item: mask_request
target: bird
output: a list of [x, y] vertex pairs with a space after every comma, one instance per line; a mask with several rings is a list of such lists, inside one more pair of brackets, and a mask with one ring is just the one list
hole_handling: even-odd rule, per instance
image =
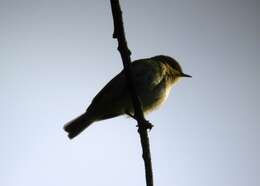
[[[160, 106], [165, 102], [174, 84], [182, 77], [193, 77], [184, 73], [183, 72], [181, 66], [174, 58], [164, 55], [158, 55], [153, 57], [136, 60], [131, 63], [133, 74], [133, 79], [138, 97], [139, 97], [143, 107], [144, 114], [146, 115]], [[91, 103], [84, 113], [64, 125], [64, 130], [68, 133], [68, 137], [72, 139], [80, 134], [85, 129], [95, 122], [116, 117], [118, 116], [125, 115], [133, 116], [134, 111], [130, 94], [127, 87], [125, 74], [123, 70], [106, 84], [102, 90], [94, 97]]]

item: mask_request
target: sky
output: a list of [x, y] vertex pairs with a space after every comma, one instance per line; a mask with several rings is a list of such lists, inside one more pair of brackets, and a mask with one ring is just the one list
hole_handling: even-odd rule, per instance
[[[113, 25], [109, 1], [83, 0], [0, 0], [0, 148], [0, 186], [57, 186], [86, 185], [97, 186], [110, 185], [141, 186], [145, 185], [144, 168], [141, 152], [141, 147], [135, 121], [124, 116], [95, 123], [74, 140], [69, 140], [62, 128], [64, 124], [83, 112], [100, 89], [114, 76], [122, 70], [122, 63], [117, 48], [117, 41], [112, 39]], [[172, 56], [181, 63], [184, 73], [192, 75], [193, 79], [183, 79], [173, 89], [166, 103], [158, 110], [146, 117], [155, 127], [149, 132], [154, 173], [155, 186], [260, 186], [260, 89], [259, 85], [260, 71], [259, 63], [260, 33], [260, 9], [258, 0], [167, 0], [163, 1], [149, 0], [121, 0], [126, 35], [133, 60], [161, 54]]]

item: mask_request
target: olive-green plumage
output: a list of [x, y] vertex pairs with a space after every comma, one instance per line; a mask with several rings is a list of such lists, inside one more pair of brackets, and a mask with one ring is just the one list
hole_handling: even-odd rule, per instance
[[[181, 67], [176, 60], [167, 56], [160, 55], [155, 57], [137, 60], [131, 63], [134, 75], [134, 81], [138, 95], [142, 103], [143, 107], [145, 113], [151, 111], [159, 106], [166, 100], [173, 85], [180, 77], [192, 77], [183, 73]], [[125, 76], [122, 70], [121, 72], [110, 81], [94, 98], [92, 102], [85, 112], [82, 115], [71, 121], [64, 126], [64, 130], [68, 133], [68, 138], [73, 138], [94, 122], [126, 114], [133, 114], [133, 109], [129, 93], [127, 89]]]

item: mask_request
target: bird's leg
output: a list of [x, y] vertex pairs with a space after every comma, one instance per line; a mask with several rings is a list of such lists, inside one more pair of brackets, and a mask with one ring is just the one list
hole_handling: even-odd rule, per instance
[[[147, 120], [143, 120], [142, 122], [141, 120], [141, 127], [145, 128], [143, 129], [149, 129], [150, 130], [155, 126], [153, 125]], [[136, 116], [131, 114], [132, 113], [126, 112], [127, 115], [132, 118], [138, 121], [137, 117]], [[139, 127], [137, 124], [136, 127]]]
[[136, 120], [137, 120], [136, 117], [129, 112], [126, 112], [127, 115], [132, 118]]

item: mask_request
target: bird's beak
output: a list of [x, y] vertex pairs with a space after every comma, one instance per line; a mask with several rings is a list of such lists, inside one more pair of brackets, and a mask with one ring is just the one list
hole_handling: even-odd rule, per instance
[[182, 77], [187, 77], [191, 78], [192, 76], [182, 73], [179, 75]]

